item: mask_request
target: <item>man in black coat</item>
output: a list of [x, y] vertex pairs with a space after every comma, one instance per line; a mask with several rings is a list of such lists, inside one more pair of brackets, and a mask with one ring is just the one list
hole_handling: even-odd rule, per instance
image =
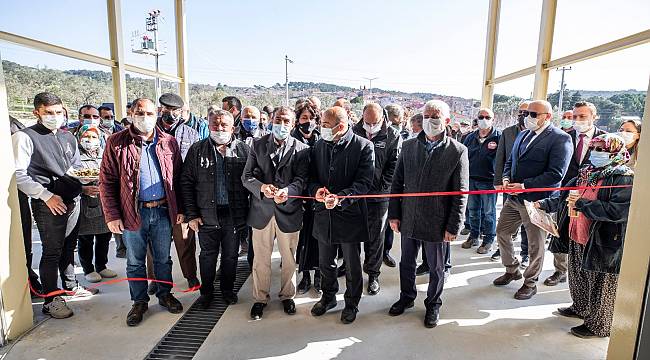
[[344, 259], [347, 265], [346, 280], [345, 306], [340, 319], [345, 324], [352, 323], [356, 318], [363, 285], [359, 243], [369, 241], [368, 213], [365, 199], [339, 198], [343, 196], [366, 195], [372, 186], [374, 171], [374, 158], [373, 143], [354, 134], [349, 127], [349, 118], [344, 108], [334, 106], [323, 113], [321, 132], [322, 139], [317, 142], [312, 150], [310, 164], [310, 178], [309, 191], [316, 199], [313, 234], [319, 244], [319, 266], [322, 276], [322, 297], [311, 310], [312, 315], [320, 316], [337, 305], [336, 296], [338, 285], [336, 270], [337, 244], [341, 247]]
[[294, 300], [296, 289], [295, 255], [303, 219], [302, 199], [292, 198], [288, 196], [301, 196], [306, 185], [308, 174], [309, 146], [290, 136], [295, 123], [295, 112], [287, 106], [280, 106], [274, 113], [272, 133], [253, 141], [251, 150], [241, 179], [244, 185], [251, 193], [251, 207], [248, 217], [247, 224], [252, 227], [252, 243], [255, 255], [252, 269], [254, 305], [251, 310], [251, 319], [256, 320], [261, 319], [270, 297], [271, 273], [271, 258], [276, 237], [282, 262], [280, 299], [287, 314], [292, 315], [296, 312]]
[[[402, 144], [402, 139], [398, 130], [388, 124], [381, 106], [375, 103], [365, 105], [363, 112], [363, 119], [353, 127], [354, 134], [368, 139], [373, 143], [375, 158], [373, 183], [368, 194], [389, 194], [398, 157]], [[365, 259], [363, 269], [369, 276], [367, 291], [369, 295], [376, 295], [380, 290], [379, 278], [384, 252], [385, 223], [387, 219], [388, 205], [388, 198], [368, 198], [367, 203], [368, 211], [369, 241], [364, 244]]]
[[[401, 315], [406, 309], [413, 307], [417, 292], [415, 281], [416, 275], [416, 260], [420, 243], [424, 247], [429, 265], [429, 284], [425, 301], [426, 311], [423, 324], [428, 328], [435, 327], [438, 323], [444, 280], [446, 243], [455, 240], [462, 227], [468, 195], [391, 198], [388, 217], [393, 231], [402, 233], [401, 242], [400, 283], [400, 298], [390, 309], [389, 314], [393, 316]], [[396, 194], [422, 192], [451, 191], [467, 191], [469, 187], [469, 161], [466, 147], [445, 134], [445, 127], [450, 121], [450, 110], [447, 104], [439, 100], [430, 100], [424, 107], [423, 131], [414, 139], [409, 139], [404, 143], [397, 165], [392, 185], [391, 193]]]

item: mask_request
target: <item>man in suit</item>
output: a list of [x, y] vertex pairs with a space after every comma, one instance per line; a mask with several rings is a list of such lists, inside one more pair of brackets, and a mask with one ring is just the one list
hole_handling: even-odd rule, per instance
[[[424, 302], [426, 307], [424, 326], [431, 329], [437, 325], [439, 318], [439, 310], [442, 304], [441, 297], [444, 285], [445, 255], [448, 250], [447, 244], [455, 239], [461, 229], [468, 195], [449, 196], [391, 198], [388, 218], [393, 231], [402, 233], [401, 242], [400, 283], [400, 299], [388, 310], [391, 316], [401, 315], [408, 308], [413, 307], [417, 292], [415, 281], [416, 275], [416, 258], [421, 243], [430, 268], [427, 296]], [[452, 191], [467, 191], [469, 187], [469, 165], [467, 148], [457, 141], [445, 134], [445, 127], [450, 121], [450, 110], [447, 104], [439, 100], [433, 100], [426, 103], [423, 114], [423, 131], [414, 139], [407, 140], [404, 144], [398, 162], [392, 184], [391, 193], [398, 194], [413, 192]]]
[[[501, 190], [503, 182], [503, 172], [505, 164], [511, 153], [515, 141], [520, 132], [526, 130], [525, 123], [525, 119], [528, 114], [528, 106], [531, 101], [525, 100], [520, 103], [518, 111], [518, 119], [517, 123], [503, 130], [497, 149], [497, 153], [495, 161], [495, 172], [494, 183], [495, 189]], [[524, 227], [520, 227], [521, 241], [521, 268], [527, 267], [529, 263], [528, 248], [528, 241]], [[491, 257], [491, 260], [496, 261], [500, 260], [500, 251], [498, 248]], [[503, 193], [503, 204], [507, 200], [508, 195]]]
[[242, 176], [243, 185], [252, 193], [251, 208], [249, 212], [247, 224], [252, 227], [252, 242], [255, 255], [252, 270], [254, 304], [251, 310], [251, 319], [257, 320], [262, 318], [264, 309], [268, 303], [271, 283], [271, 258], [276, 237], [282, 262], [280, 298], [286, 314], [292, 315], [296, 313], [294, 299], [296, 292], [295, 255], [303, 217], [302, 200], [288, 197], [301, 195], [306, 185], [308, 172], [309, 146], [290, 136], [295, 123], [295, 112], [287, 106], [280, 106], [274, 113], [272, 133], [254, 140]]
[[[518, 190], [536, 188], [555, 188], [560, 186], [570, 162], [573, 150], [570, 136], [551, 124], [552, 110], [551, 104], [544, 100], [537, 100], [529, 103], [526, 124], [527, 130], [520, 133], [516, 139], [511, 154], [504, 167], [502, 187], [506, 190]], [[497, 228], [497, 235], [503, 264], [506, 268], [506, 273], [493, 281], [494, 285], [503, 286], [522, 278], [519, 261], [515, 258], [512, 237], [521, 225], [525, 227], [528, 237], [531, 260], [523, 275], [525, 279], [523, 286], [515, 293], [515, 299], [528, 300], [537, 293], [536, 283], [542, 270], [547, 232], [536, 226], [530, 221], [524, 201], [532, 202], [555, 195], [557, 191], [518, 193], [513, 192], [503, 206]]]
[[[565, 176], [562, 181], [562, 186], [564, 186], [571, 180], [577, 176], [580, 168], [589, 162], [590, 151], [589, 144], [593, 138], [605, 133], [605, 131], [599, 129], [594, 125], [597, 118], [597, 109], [593, 103], [581, 101], [574, 105], [572, 114], [573, 123], [570, 131], [566, 132], [571, 136], [574, 151]], [[553, 253], [555, 272], [545, 280], [544, 284], [548, 286], [554, 286], [567, 281], [568, 262], [567, 249], [559, 249], [549, 246], [549, 250]], [[568, 223], [564, 224], [557, 224], [563, 229], [568, 232]]]
[[365, 199], [341, 198], [339, 196], [364, 195], [371, 189], [374, 175], [374, 152], [372, 142], [354, 134], [350, 127], [347, 113], [344, 108], [336, 106], [324, 112], [321, 121], [321, 138], [311, 150], [309, 192], [316, 200], [313, 228], [313, 236], [317, 239], [319, 248], [319, 266], [322, 277], [322, 297], [311, 310], [312, 316], [320, 316], [337, 305], [336, 296], [338, 288], [336, 261], [337, 249], [340, 244], [346, 266], [346, 279], [345, 306], [340, 319], [345, 325], [355, 321], [359, 302], [362, 294], [363, 282], [360, 256], [359, 243], [369, 241], [368, 212]]

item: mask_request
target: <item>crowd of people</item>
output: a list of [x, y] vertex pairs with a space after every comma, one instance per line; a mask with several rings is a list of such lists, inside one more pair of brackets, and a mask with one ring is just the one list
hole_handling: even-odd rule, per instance
[[[450, 242], [467, 235], [460, 248], [488, 254], [499, 244], [491, 259], [502, 262], [506, 272], [492, 282], [499, 287], [524, 279], [514, 298], [525, 301], [536, 294], [548, 240], [556, 271], [543, 282], [549, 287], [568, 280], [573, 305], [557, 310], [560, 315], [584, 319], [584, 324], [570, 329], [574, 335], [585, 338], [609, 336], [641, 127], [635, 120], [623, 123], [616, 134], [596, 128], [597, 110], [592, 103], [579, 102], [554, 126], [551, 104], [542, 100], [521, 102], [516, 125], [496, 130], [493, 110], [481, 107], [474, 122], [452, 121], [449, 106], [441, 100], [429, 100], [419, 113], [408, 116], [400, 105], [366, 104], [359, 120], [348, 100], [342, 98], [326, 109], [315, 96], [299, 99], [294, 106], [244, 106], [234, 95], [224, 98], [221, 105], [210, 105], [206, 119], [195, 116], [177, 94], [165, 93], [156, 102], [143, 97], [130, 102], [127, 117], [118, 122], [111, 108], [85, 105], [79, 109], [79, 125], [70, 128], [63, 103], [55, 94], [44, 92], [34, 97], [35, 126], [26, 127], [12, 118], [12, 136], [30, 283], [35, 293], [44, 294], [43, 312], [57, 319], [74, 315], [63, 297], [52, 293], [62, 288], [80, 296], [96, 294], [98, 289], [81, 286], [74, 276], [75, 248], [87, 282], [93, 283], [118, 276], [108, 265], [109, 241], [115, 238], [117, 257], [125, 257], [132, 306], [125, 321], [131, 327], [142, 322], [152, 295], [171, 313], [182, 313], [183, 305], [172, 295], [172, 241], [188, 288], [201, 288], [197, 305], [206, 310], [214, 303], [216, 269], [220, 267], [219, 293], [228, 305], [239, 302], [234, 286], [239, 256], [246, 255], [252, 271], [252, 319], [260, 320], [271, 297], [271, 257], [276, 244], [281, 257], [281, 287], [278, 295], [286, 315], [296, 314], [295, 296], [314, 289], [322, 295], [310, 312], [318, 317], [337, 306], [338, 277], [346, 276], [342, 323], [351, 324], [357, 317], [366, 272], [368, 296], [380, 293], [381, 266], [397, 267], [390, 252], [395, 234], [401, 234], [400, 296], [387, 313], [396, 317], [415, 305], [416, 276], [429, 273], [423, 322], [430, 329], [438, 324], [444, 284], [451, 270]], [[560, 236], [552, 236], [532, 222], [528, 205], [556, 216]], [[33, 217], [43, 246], [38, 275], [32, 270], [31, 231]], [[447, 196], [398, 196], [431, 192], [453, 192]], [[98, 177], [78, 177], [80, 169], [94, 170]], [[503, 192], [503, 209], [497, 214], [497, 191]], [[582, 192], [559, 191], [562, 186], [581, 186]], [[516, 257], [514, 242], [521, 235], [521, 253]], [[197, 237], [200, 249], [197, 274], [196, 247]], [[485, 192], [466, 196], [468, 190]], [[416, 262], [422, 248], [422, 264]]]

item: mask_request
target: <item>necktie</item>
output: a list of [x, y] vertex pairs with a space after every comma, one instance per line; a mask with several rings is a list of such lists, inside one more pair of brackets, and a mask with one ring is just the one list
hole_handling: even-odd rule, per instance
[[526, 136], [523, 140], [520, 145], [520, 154], [524, 152], [526, 149], [531, 140], [535, 135], [535, 132], [531, 131], [530, 133], [526, 135]]
[[581, 164], [583, 148], [584, 146], [584, 137], [587, 135], [582, 133], [579, 135], [579, 139], [575, 152], [575, 159], [579, 166]]

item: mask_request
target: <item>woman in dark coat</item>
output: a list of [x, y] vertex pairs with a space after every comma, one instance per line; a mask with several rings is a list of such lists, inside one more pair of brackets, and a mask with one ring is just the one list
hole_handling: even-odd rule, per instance
[[[298, 294], [303, 294], [308, 292], [312, 285], [310, 271], [314, 269], [314, 277], [313, 284], [314, 288], [317, 292], [321, 292], [321, 277], [319, 269], [318, 250], [317, 240], [312, 235], [314, 211], [313, 212], [314, 200], [306, 200], [302, 203], [305, 209], [303, 217], [303, 227], [299, 236], [299, 241], [296, 254], [297, 254], [298, 271], [302, 273], [302, 278], [297, 287]], [[320, 124], [320, 111], [309, 99], [302, 99], [297, 101], [295, 109], [296, 115], [296, 125], [292, 133], [293, 137], [311, 147], [320, 139], [320, 134], [317, 129]], [[307, 189], [304, 194], [307, 196]]]
[[[626, 187], [580, 190], [580, 194], [574, 194], [564, 191], [559, 198], [540, 200], [535, 206], [547, 212], [558, 212], [558, 222], [562, 224], [568, 220], [568, 227], [561, 229], [560, 237], [569, 237], [569, 287], [573, 303], [570, 307], [557, 309], [560, 315], [584, 319], [584, 324], [571, 328], [571, 333], [580, 338], [609, 337], [612, 321], [618, 276], [620, 268], [633, 182], [633, 172], [626, 164], [630, 157], [622, 138], [614, 134], [605, 134], [595, 137], [590, 143], [591, 152], [589, 164], [582, 167], [577, 177], [566, 186], [630, 186]], [[569, 216], [573, 207], [576, 216]]]

